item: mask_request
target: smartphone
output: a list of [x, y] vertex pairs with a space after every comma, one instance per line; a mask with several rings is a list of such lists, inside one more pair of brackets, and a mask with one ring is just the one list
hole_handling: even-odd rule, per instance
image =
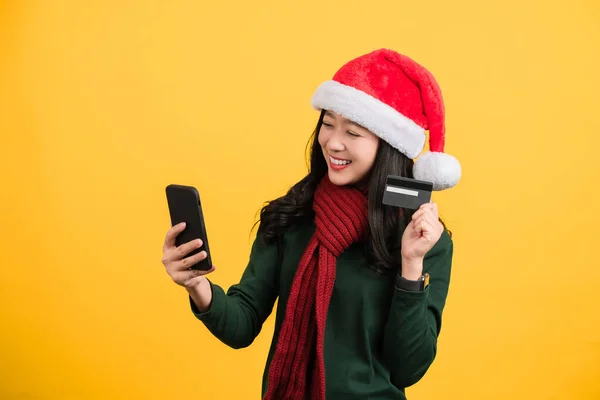
[[172, 227], [182, 222], [186, 222], [186, 228], [176, 236], [176, 246], [179, 246], [190, 241], [197, 239], [201, 239], [203, 243], [201, 247], [191, 251], [184, 257], [188, 257], [198, 253], [203, 250], [207, 252], [207, 257], [203, 260], [191, 266], [190, 269], [207, 270], [212, 269], [212, 261], [208, 243], [205, 223], [199, 194], [196, 188], [192, 186], [188, 186], [172, 184], [166, 187], [166, 194]]

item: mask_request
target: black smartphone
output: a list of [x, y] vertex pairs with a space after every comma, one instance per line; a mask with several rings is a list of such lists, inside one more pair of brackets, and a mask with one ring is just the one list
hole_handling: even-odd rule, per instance
[[191, 269], [208, 270], [212, 268], [212, 261], [207, 238], [206, 228], [199, 194], [196, 187], [172, 184], [166, 187], [166, 194], [172, 227], [182, 222], [186, 222], [186, 228], [176, 236], [176, 247], [185, 243], [200, 238], [203, 243], [201, 247], [193, 250], [186, 255], [186, 257], [196, 254], [203, 250], [207, 252], [207, 257], [203, 260], [195, 264], [190, 266]]

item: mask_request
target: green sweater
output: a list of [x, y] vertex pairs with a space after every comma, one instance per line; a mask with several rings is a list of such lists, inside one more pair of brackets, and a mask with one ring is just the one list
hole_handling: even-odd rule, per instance
[[[326, 395], [328, 400], [406, 399], [404, 388], [414, 384], [422, 378], [436, 356], [437, 339], [441, 326], [441, 317], [449, 286], [453, 243], [445, 230], [443, 235], [424, 260], [424, 271], [430, 274], [430, 285], [423, 292], [408, 292], [395, 287], [395, 275], [379, 275], [365, 265], [367, 261], [364, 243], [353, 245], [338, 258], [335, 284], [329, 308], [325, 330], [324, 358], [326, 373]], [[209, 311], [200, 314], [190, 297], [191, 310], [220, 341], [233, 348], [242, 348], [250, 345], [259, 333], [264, 322], [269, 316], [278, 297], [274, 334], [263, 377], [262, 394], [266, 394], [269, 365], [276, 346], [296, 268], [316, 226], [312, 225], [293, 227], [284, 235], [282, 245], [282, 265], [278, 264], [278, 244], [265, 245], [259, 240], [254, 241], [249, 262], [238, 284], [232, 285], [227, 292], [212, 282], [213, 300]]]

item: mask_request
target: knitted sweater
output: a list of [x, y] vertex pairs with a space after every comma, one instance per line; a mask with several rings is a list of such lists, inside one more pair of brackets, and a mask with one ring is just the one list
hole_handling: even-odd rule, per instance
[[[328, 400], [405, 399], [405, 388], [414, 384], [422, 378], [435, 358], [442, 314], [448, 291], [453, 251], [453, 241], [445, 230], [439, 241], [425, 257], [423, 270], [431, 275], [429, 286], [422, 292], [403, 291], [395, 286], [396, 274], [381, 275], [366, 266], [368, 261], [364, 244], [353, 245], [338, 258], [335, 284], [327, 316], [324, 354], [326, 374], [326, 395]], [[276, 347], [278, 335], [285, 312], [287, 299], [298, 263], [315, 228], [312, 224], [293, 227], [285, 233], [280, 248], [276, 243], [267, 245], [258, 239], [254, 241], [248, 264], [239, 282], [226, 290], [211, 281], [213, 296], [210, 310], [200, 313], [190, 298], [191, 310], [220, 341], [233, 348], [242, 348], [250, 345], [259, 333], [265, 320], [269, 317], [277, 300], [274, 334], [263, 377], [262, 394], [266, 392], [269, 366]]]

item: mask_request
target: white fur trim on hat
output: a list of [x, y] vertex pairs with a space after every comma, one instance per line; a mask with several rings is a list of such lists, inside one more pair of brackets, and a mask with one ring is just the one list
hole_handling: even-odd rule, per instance
[[410, 119], [404, 116], [395, 109], [366, 93], [333, 80], [328, 80], [319, 85], [311, 99], [311, 104], [316, 110], [324, 109], [331, 110], [368, 129], [411, 159], [416, 158], [423, 150], [426, 138], [425, 130]]
[[440, 152], [426, 152], [416, 160], [413, 169], [413, 175], [416, 179], [431, 182], [433, 183], [433, 189], [437, 191], [452, 188], [458, 183], [462, 173], [460, 164], [456, 158], [449, 154]]

